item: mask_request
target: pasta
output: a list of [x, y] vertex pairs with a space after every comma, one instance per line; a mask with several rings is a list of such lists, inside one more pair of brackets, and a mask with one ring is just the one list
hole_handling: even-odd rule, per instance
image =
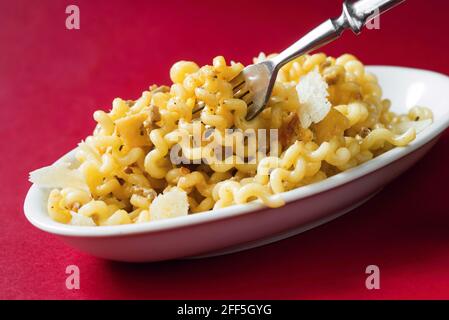
[[[252, 121], [245, 120], [248, 101], [234, 98], [230, 82], [244, 67], [239, 63], [227, 63], [223, 57], [216, 57], [211, 65], [200, 67], [193, 62], [181, 61], [174, 64], [170, 71], [171, 86], [152, 86], [136, 100], [114, 99], [110, 112], [96, 111], [94, 117], [97, 125], [92, 135], [79, 144], [76, 154], [78, 164], [69, 170], [72, 179], [78, 177], [77, 184], [58, 183], [48, 197], [48, 211], [51, 218], [61, 223], [89, 226], [114, 225], [145, 222], [196, 213], [257, 200], [270, 207], [278, 207], [284, 204], [280, 193], [322, 180], [359, 165], [395, 147], [405, 146], [415, 139], [416, 133], [433, 120], [431, 110], [421, 107], [414, 108], [406, 115], [397, 115], [390, 111], [390, 101], [382, 98], [382, 91], [375, 76], [367, 72], [363, 64], [349, 53], [335, 59], [319, 53], [300, 57], [284, 66], [280, 71], [267, 108]], [[202, 112], [192, 113], [195, 106], [203, 106]], [[254, 62], [267, 59], [262, 53]]]

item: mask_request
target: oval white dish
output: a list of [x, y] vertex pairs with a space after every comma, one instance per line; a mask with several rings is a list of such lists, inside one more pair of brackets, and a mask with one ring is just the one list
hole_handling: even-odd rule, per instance
[[[257, 203], [238, 205], [218, 210], [143, 224], [137, 224], [101, 227], [84, 227], [61, 224], [52, 220], [47, 213], [46, 206], [49, 190], [32, 186], [27, 194], [24, 205], [25, 216], [33, 225], [42, 230], [59, 236], [70, 245], [84, 252], [106, 259], [134, 262], [148, 262], [180, 258], [217, 255], [234, 252], [270, 243], [305, 231], [329, 221], [351, 210], [370, 198], [385, 185], [409, 168], [425, 154], [436, 142], [441, 133], [449, 126], [449, 101], [446, 96], [449, 91], [449, 77], [430, 71], [398, 67], [375, 66], [367, 68], [378, 77], [385, 97], [392, 100], [392, 110], [403, 114], [416, 105], [429, 107], [434, 113], [434, 123], [418, 135], [416, 140], [406, 147], [394, 149], [364, 164], [318, 183], [299, 188], [282, 194], [287, 203], [283, 208], [269, 209]], [[57, 161], [75, 159], [72, 151]]]

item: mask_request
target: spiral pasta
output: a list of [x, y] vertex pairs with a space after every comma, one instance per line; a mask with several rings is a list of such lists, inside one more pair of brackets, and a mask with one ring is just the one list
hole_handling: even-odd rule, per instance
[[[257, 118], [251, 121], [246, 121], [247, 101], [234, 98], [231, 80], [242, 71], [244, 65], [232, 62], [228, 65], [223, 57], [216, 57], [211, 65], [200, 67], [193, 62], [181, 61], [174, 64], [170, 71], [171, 87], [153, 85], [136, 100], [114, 99], [110, 112], [96, 111], [93, 116], [97, 124], [93, 134], [80, 143], [76, 155], [78, 165], [73, 169], [85, 183], [85, 189], [74, 186], [59, 187], [51, 191], [48, 201], [48, 213], [57, 222], [89, 226], [141, 223], [215, 209], [257, 200], [270, 207], [278, 207], [284, 204], [280, 193], [317, 182], [361, 164], [394, 147], [405, 146], [415, 139], [417, 124], [433, 119], [430, 110], [422, 107], [412, 108], [408, 115], [397, 115], [390, 111], [390, 102], [382, 97], [382, 91], [375, 76], [369, 73], [358, 59], [348, 53], [336, 59], [320, 53], [300, 57], [285, 65], [280, 71], [267, 107]], [[326, 110], [304, 120], [304, 113], [314, 111], [306, 100], [314, 99], [305, 86], [299, 91], [298, 85], [317, 78], [322, 80], [321, 91], [325, 90]], [[201, 112], [193, 113], [196, 106], [204, 107]], [[267, 59], [262, 53], [254, 62]], [[270, 130], [276, 130], [277, 135], [272, 135]], [[258, 134], [245, 134], [252, 130]]]

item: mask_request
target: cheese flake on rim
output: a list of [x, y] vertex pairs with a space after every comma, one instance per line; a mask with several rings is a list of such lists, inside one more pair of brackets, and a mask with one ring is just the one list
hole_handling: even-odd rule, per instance
[[81, 172], [75, 169], [71, 169], [71, 163], [60, 163], [49, 166], [45, 167], [32, 171], [29, 176], [29, 181], [43, 188], [75, 188], [87, 191], [90, 191]]

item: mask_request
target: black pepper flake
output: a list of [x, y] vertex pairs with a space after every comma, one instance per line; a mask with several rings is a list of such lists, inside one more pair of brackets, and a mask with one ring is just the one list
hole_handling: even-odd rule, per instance
[[115, 177], [121, 186], [123, 186], [125, 182], [125, 180], [119, 177], [115, 176]]

